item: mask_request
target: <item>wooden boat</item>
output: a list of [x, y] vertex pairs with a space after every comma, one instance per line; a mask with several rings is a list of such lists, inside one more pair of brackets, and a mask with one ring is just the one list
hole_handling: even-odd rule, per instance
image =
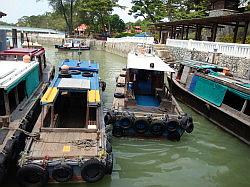
[[175, 97], [188, 105], [199, 113], [203, 115], [226, 131], [248, 144], [250, 144], [250, 81], [232, 77], [232, 75], [227, 68], [220, 67], [214, 64], [209, 64], [204, 62], [189, 60], [181, 61], [178, 71], [175, 76], [175, 79], [169, 80], [169, 82], [172, 86], [173, 93]]
[[60, 50], [90, 50], [90, 46], [88, 42], [86, 40], [76, 39], [68, 39], [70, 38], [66, 39], [64, 43], [61, 45], [55, 45], [55, 49], [56, 48]]
[[23, 153], [19, 161], [19, 169], [17, 175], [19, 183], [24, 186], [44, 186], [49, 182], [64, 182], [84, 181], [92, 183], [102, 179], [105, 174], [112, 174], [113, 161], [112, 150], [105, 133], [105, 126], [103, 120], [103, 109], [101, 97], [103, 88], [100, 83], [99, 78], [99, 66], [96, 62], [91, 62], [71, 60], [64, 60], [59, 69], [59, 74], [55, 77], [50, 86], [44, 95], [41, 100], [42, 112], [37, 121], [32, 134], [37, 136], [31, 137], [27, 142]]
[[105, 116], [105, 121], [106, 125], [112, 124], [112, 134], [117, 137], [128, 136], [134, 137], [138, 136], [156, 138], [167, 138], [171, 140], [176, 140], [178, 141], [185, 131], [189, 133], [193, 132], [193, 122], [192, 117], [184, 113], [167, 87], [165, 83], [167, 73], [171, 73], [175, 71], [171, 68], [158, 57], [154, 53], [151, 47], [142, 48], [140, 47], [134, 51], [133, 51], [128, 54], [127, 66], [118, 77], [114, 97], [112, 108]]
[[[26, 134], [32, 130], [40, 112], [41, 108], [39, 104], [41, 92], [45, 91], [46, 85], [44, 83], [48, 81], [51, 74], [50, 67], [46, 65], [45, 56], [45, 50], [37, 50], [33, 51], [24, 49], [10, 49], [12, 50], [7, 50], [0, 53], [0, 126], [0, 182], [2, 182], [11, 164], [12, 166], [17, 160], [19, 153], [23, 150], [25, 141]], [[41, 60], [36, 62], [35, 58]]]
[[37, 42], [24, 41], [22, 44], [22, 47], [25, 48], [33, 48], [37, 49], [42, 48], [42, 45]]

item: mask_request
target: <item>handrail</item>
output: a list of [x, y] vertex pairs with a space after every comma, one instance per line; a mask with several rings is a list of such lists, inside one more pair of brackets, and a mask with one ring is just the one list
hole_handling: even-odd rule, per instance
[[189, 50], [194, 50], [206, 52], [212, 52], [216, 50], [217, 50], [218, 53], [221, 53], [230, 56], [246, 58], [250, 59], [250, 45], [248, 44], [225, 43], [221, 42], [198, 41], [194, 40], [183, 40], [171, 39], [167, 39], [166, 41], [166, 45], [169, 46], [184, 48], [188, 49]]

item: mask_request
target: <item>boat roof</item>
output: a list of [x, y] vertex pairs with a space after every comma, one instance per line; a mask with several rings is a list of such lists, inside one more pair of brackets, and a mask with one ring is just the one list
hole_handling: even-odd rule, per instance
[[30, 63], [25, 63], [22, 61], [0, 61], [0, 88], [7, 90], [11, 87], [20, 79], [21, 79], [29, 72], [35, 67], [38, 66], [38, 62], [31, 61]]
[[[161, 59], [157, 56], [150, 54], [128, 53], [127, 68], [130, 69], [139, 69], [156, 71], [171, 72], [175, 72], [172, 68]], [[152, 68], [152, 63], [154, 64]]]
[[[62, 62], [59, 68], [59, 70], [61, 66], [65, 65], [69, 66], [69, 70], [77, 70], [81, 72], [78, 74], [71, 74], [71, 78], [60, 78], [58, 74], [53, 80], [47, 91], [43, 97], [40, 104], [44, 105], [48, 104], [53, 103], [55, 99], [59, 92], [60, 91], [82, 92], [88, 92], [88, 101], [93, 103], [96, 104], [100, 102], [99, 87], [99, 76], [98, 72], [99, 70], [99, 66], [100, 65], [95, 62], [91, 61], [87, 61], [69, 60], [67, 59]], [[90, 72], [94, 75], [91, 77], [85, 77], [81, 74], [85, 72]]]
[[180, 64], [194, 68], [199, 69], [223, 69], [223, 67], [219, 66], [218, 65], [205, 62], [193, 60], [182, 60], [184, 61], [179, 61]]
[[30, 55], [31, 57], [35, 56], [39, 56], [45, 53], [45, 49], [43, 48], [39, 49], [29, 48], [15, 48], [6, 50], [0, 52], [0, 55], [12, 55], [19, 56]]

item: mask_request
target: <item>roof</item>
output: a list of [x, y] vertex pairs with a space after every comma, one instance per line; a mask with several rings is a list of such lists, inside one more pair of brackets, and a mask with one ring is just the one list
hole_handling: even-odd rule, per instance
[[39, 49], [29, 48], [15, 48], [6, 50], [0, 52], [0, 55], [12, 55], [19, 56], [30, 55], [31, 57], [36, 56], [40, 56], [40, 55], [45, 53], [45, 49], [43, 48]]
[[0, 12], [0, 18], [3, 18], [1, 17], [8, 15], [2, 12]]
[[[62, 62], [60, 66], [66, 65], [69, 66], [69, 70], [77, 70], [81, 72], [72, 74], [70, 78], [60, 78], [59, 75], [55, 76], [49, 88], [44, 95], [41, 100], [41, 104], [44, 105], [49, 104], [54, 102], [60, 90], [61, 91], [82, 92], [88, 92], [88, 102], [94, 104], [94, 105], [99, 103], [100, 101], [99, 84], [99, 73], [98, 75], [99, 68], [99, 64], [96, 63], [91, 61], [82, 61], [74, 60], [69, 60], [67, 59]], [[93, 76], [91, 77], [85, 77], [81, 74], [84, 72], [92, 72]]]
[[211, 26], [215, 24], [233, 24], [230, 22], [246, 22], [250, 21], [250, 12], [245, 12], [247, 13], [239, 13], [230, 15], [213, 17], [198, 18], [190, 19], [185, 19], [176, 21], [166, 22], [159, 22], [151, 25], [160, 26], [167, 26], [186, 25], [197, 25], [195, 24], [204, 25], [211, 25]]
[[75, 31], [84, 31], [89, 27], [85, 24], [83, 24], [79, 25], [76, 29], [75, 27]]
[[[128, 54], [127, 67], [129, 69], [140, 69], [156, 71], [173, 72], [175, 72], [172, 68], [157, 56], [155, 56], [151, 54], [144, 54], [130, 53]], [[153, 62], [154, 66], [152, 68], [151, 65]]]
[[224, 68], [217, 65], [205, 62], [193, 60], [182, 60], [184, 61], [179, 61], [181, 64], [191, 67], [199, 69], [222, 69]]
[[23, 77], [30, 71], [35, 67], [38, 66], [38, 62], [35, 62], [25, 63], [22, 61], [0, 61], [0, 88], [2, 88], [6, 90], [10, 87], [16, 82]]

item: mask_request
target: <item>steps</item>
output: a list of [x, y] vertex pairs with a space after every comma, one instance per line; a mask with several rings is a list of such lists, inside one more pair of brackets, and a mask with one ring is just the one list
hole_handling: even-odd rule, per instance
[[175, 63], [175, 59], [168, 49], [166, 45], [164, 44], [158, 44], [154, 45], [154, 48], [156, 52], [157, 56], [158, 56], [165, 62], [169, 64], [171, 64]]

